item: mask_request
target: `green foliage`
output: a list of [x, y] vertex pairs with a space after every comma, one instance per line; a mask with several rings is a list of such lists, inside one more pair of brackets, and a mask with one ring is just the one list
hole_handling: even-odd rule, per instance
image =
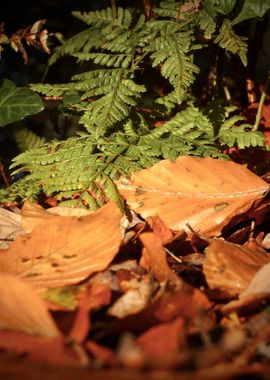
[[15, 129], [14, 134], [15, 140], [20, 151], [22, 152], [26, 151], [30, 149], [37, 148], [45, 144], [46, 141], [44, 137], [41, 137], [37, 135], [32, 131], [25, 127], [22, 127]]
[[198, 34], [202, 34], [214, 46], [240, 58], [243, 64], [247, 65], [247, 38], [237, 35], [234, 27], [238, 22], [256, 16], [262, 16], [269, 7], [250, 0], [245, 0], [239, 11], [236, 0], [204, 0], [198, 7], [194, 1], [160, 1], [153, 11], [153, 17], [147, 20], [137, 7], [123, 9], [119, 7], [115, 10], [109, 8], [91, 12], [72, 12], [75, 17], [87, 24], [87, 28], [56, 48], [49, 61], [50, 66], [65, 54], [71, 55], [77, 59], [78, 64], [83, 63], [87, 70], [73, 75], [69, 83], [53, 84], [32, 84], [32, 89], [46, 96], [63, 98], [62, 109], [67, 113], [78, 114], [83, 131], [64, 141], [54, 141], [33, 149], [29, 149], [15, 158], [11, 167], [15, 174], [22, 172], [27, 175], [12, 185], [8, 193], [5, 189], [5, 199], [26, 198], [37, 198], [41, 192], [54, 197], [64, 205], [97, 208], [109, 199], [113, 199], [123, 208], [122, 202], [113, 181], [121, 176], [127, 176], [135, 171], [152, 165], [162, 159], [175, 159], [180, 155], [209, 156], [225, 159], [224, 149], [237, 145], [241, 148], [252, 146], [264, 146], [263, 134], [254, 130], [239, 116], [236, 109], [212, 99], [206, 107], [197, 107], [192, 90], [200, 71], [195, 61], [201, 49], [206, 49], [210, 46], [198, 39]]
[[30, 89], [25, 87], [16, 87], [12, 81], [5, 79], [2, 84], [0, 88], [0, 127], [3, 127], [10, 123], [20, 120], [29, 115], [37, 113], [43, 110], [44, 108], [42, 101], [36, 93]]
[[232, 23], [227, 19], [225, 19], [219, 31], [219, 35], [216, 37], [215, 42], [219, 44], [220, 46], [226, 50], [230, 51], [231, 53], [236, 54], [241, 58], [242, 62], [246, 67], [247, 63], [247, 45], [246, 43], [247, 37], [242, 37], [235, 34], [232, 28]]

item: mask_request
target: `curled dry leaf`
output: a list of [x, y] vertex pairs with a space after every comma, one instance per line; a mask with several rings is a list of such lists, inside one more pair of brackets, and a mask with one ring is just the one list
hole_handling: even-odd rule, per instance
[[117, 253], [122, 239], [120, 229], [121, 212], [113, 202], [109, 202], [103, 207], [94, 213], [88, 216], [76, 217], [46, 216], [43, 223], [40, 221], [37, 226], [30, 234], [20, 235], [10, 246], [8, 250], [0, 250], [0, 259], [1, 271], [16, 274], [30, 282], [35, 286], [42, 289], [46, 288], [63, 286], [77, 283], [83, 280], [93, 273], [105, 269], [109, 264]]
[[171, 281], [176, 284], [181, 284], [180, 278], [174, 273], [173, 273], [168, 264], [165, 250], [164, 250], [161, 239], [152, 232], [144, 232], [139, 237], [143, 245], [142, 256], [140, 264], [148, 270], [150, 270], [154, 275], [157, 281], [161, 282], [166, 281]]
[[238, 164], [210, 158], [197, 158], [182, 156], [174, 162], [167, 160], [161, 161], [150, 168], [141, 170], [132, 174], [130, 180], [120, 180], [116, 182], [118, 189], [131, 208], [145, 218], [157, 215], [173, 230], [185, 230], [188, 234], [189, 230], [188, 225], [204, 234], [211, 236], [219, 235], [223, 227], [235, 216], [243, 213], [249, 209], [255, 200], [262, 199], [269, 189], [269, 185], [249, 170]]
[[206, 257], [203, 263], [203, 271], [210, 288], [216, 288], [227, 293], [231, 296], [237, 295], [245, 290], [248, 286], [251, 280], [256, 273], [262, 266], [270, 261], [270, 256], [254, 249], [232, 243], [226, 242], [221, 239], [213, 239], [206, 250]]
[[46, 307], [45, 303], [31, 286], [24, 281], [13, 275], [12, 274], [0, 273], [0, 329], [19, 331], [34, 335], [39, 335], [45, 337], [56, 337], [61, 335], [61, 334]]

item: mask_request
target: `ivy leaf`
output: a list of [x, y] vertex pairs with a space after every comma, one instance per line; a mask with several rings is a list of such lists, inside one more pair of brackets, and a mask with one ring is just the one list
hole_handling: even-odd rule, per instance
[[39, 112], [43, 110], [44, 106], [40, 97], [34, 92], [30, 89], [26, 87], [16, 87], [14, 83], [8, 79], [4, 79], [0, 88], [0, 127], [5, 126], [10, 123], [21, 120], [25, 117]]
[[270, 9], [270, 0], [246, 0], [240, 12], [232, 22], [232, 25], [234, 25], [248, 19], [256, 17], [263, 17], [266, 12]]

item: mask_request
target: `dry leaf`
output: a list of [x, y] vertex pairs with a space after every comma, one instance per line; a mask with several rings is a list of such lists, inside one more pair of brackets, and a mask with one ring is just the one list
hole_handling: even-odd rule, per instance
[[11, 211], [1, 208], [0, 209], [0, 247], [1, 249], [5, 249], [10, 245], [10, 241], [14, 240], [19, 234], [24, 233], [24, 231], [21, 224], [21, 219], [22, 219], [21, 215]]
[[94, 213], [88, 216], [77, 217], [45, 216], [43, 223], [39, 220], [36, 228], [29, 234], [19, 236], [11, 245], [8, 250], [0, 250], [0, 263], [2, 272], [13, 273], [18, 275], [26, 279], [34, 285], [40, 288], [57, 287], [77, 283], [83, 280], [93, 273], [105, 269], [109, 264], [117, 253], [121, 242], [120, 221], [122, 216], [120, 211], [113, 202], [109, 202], [104, 206]]
[[213, 239], [206, 250], [206, 257], [203, 263], [203, 271], [210, 288], [216, 288], [227, 293], [231, 296], [237, 295], [246, 289], [256, 272], [265, 264], [269, 262], [270, 258], [268, 255], [253, 249], [232, 243], [226, 242], [222, 239]]
[[[16, 353], [20, 358], [25, 357], [30, 360], [45, 363], [52, 365], [79, 366], [87, 364], [85, 361], [85, 356], [77, 354], [75, 347], [65, 343], [63, 336], [51, 337], [35, 336], [17, 332], [9, 331], [0, 331], [0, 347], [1, 351], [5, 350], [11, 353], [13, 357]], [[4, 378], [11, 379], [12, 375], [5, 374]], [[19, 377], [24, 378], [24, 377], [21, 373]], [[15, 374], [15, 379], [19, 378]], [[16, 365], [15, 360], [13, 365]], [[41, 371], [40, 366], [38, 371]], [[36, 377], [40, 379], [40, 376]]]
[[249, 209], [255, 200], [262, 199], [264, 195], [269, 189], [269, 185], [246, 168], [236, 163], [208, 158], [196, 158], [182, 156], [175, 161], [163, 160], [148, 169], [144, 169], [132, 174], [130, 180], [121, 180], [116, 182], [118, 189], [131, 208], [145, 218], [157, 215], [173, 230], [185, 230], [188, 234], [189, 230], [188, 225], [204, 234], [211, 236], [219, 235], [223, 227], [235, 216], [243, 213]]
[[145, 308], [148, 304], [151, 298], [153, 290], [153, 285], [151, 280], [148, 277], [140, 281], [136, 280], [131, 280], [132, 284], [130, 285], [130, 289], [123, 295], [108, 309], [107, 313], [112, 316], [119, 318], [123, 318], [129, 315], [135, 314], [139, 312]]
[[177, 365], [177, 360], [179, 351], [184, 342], [184, 327], [183, 325], [184, 321], [177, 317], [174, 321], [167, 323], [160, 324], [151, 328], [145, 332], [137, 338], [136, 342], [143, 350], [146, 355], [148, 360], [155, 368], [164, 369], [171, 369]]
[[161, 239], [152, 232], [144, 232], [139, 237], [143, 245], [142, 256], [140, 264], [149, 271], [153, 273], [155, 277], [158, 282], [168, 281], [170, 280], [176, 284], [180, 285], [181, 281], [179, 277], [174, 273], [173, 273], [168, 264], [167, 261], [166, 253], [163, 247]]
[[46, 307], [45, 303], [31, 286], [22, 280], [11, 274], [0, 273], [0, 329], [4, 329], [25, 332], [32, 335], [38, 335], [46, 337], [53, 337], [60, 336], [61, 334]]

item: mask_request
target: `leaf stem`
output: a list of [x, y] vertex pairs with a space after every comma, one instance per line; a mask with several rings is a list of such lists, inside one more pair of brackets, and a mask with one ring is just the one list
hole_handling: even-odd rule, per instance
[[270, 71], [269, 69], [267, 80], [262, 93], [260, 99], [257, 111], [256, 116], [255, 122], [253, 127], [253, 131], [257, 131], [258, 130], [261, 119], [263, 107], [267, 92], [270, 86]]
[[117, 11], [116, 0], [111, 0], [111, 5], [113, 17], [115, 20], [117, 17]]

